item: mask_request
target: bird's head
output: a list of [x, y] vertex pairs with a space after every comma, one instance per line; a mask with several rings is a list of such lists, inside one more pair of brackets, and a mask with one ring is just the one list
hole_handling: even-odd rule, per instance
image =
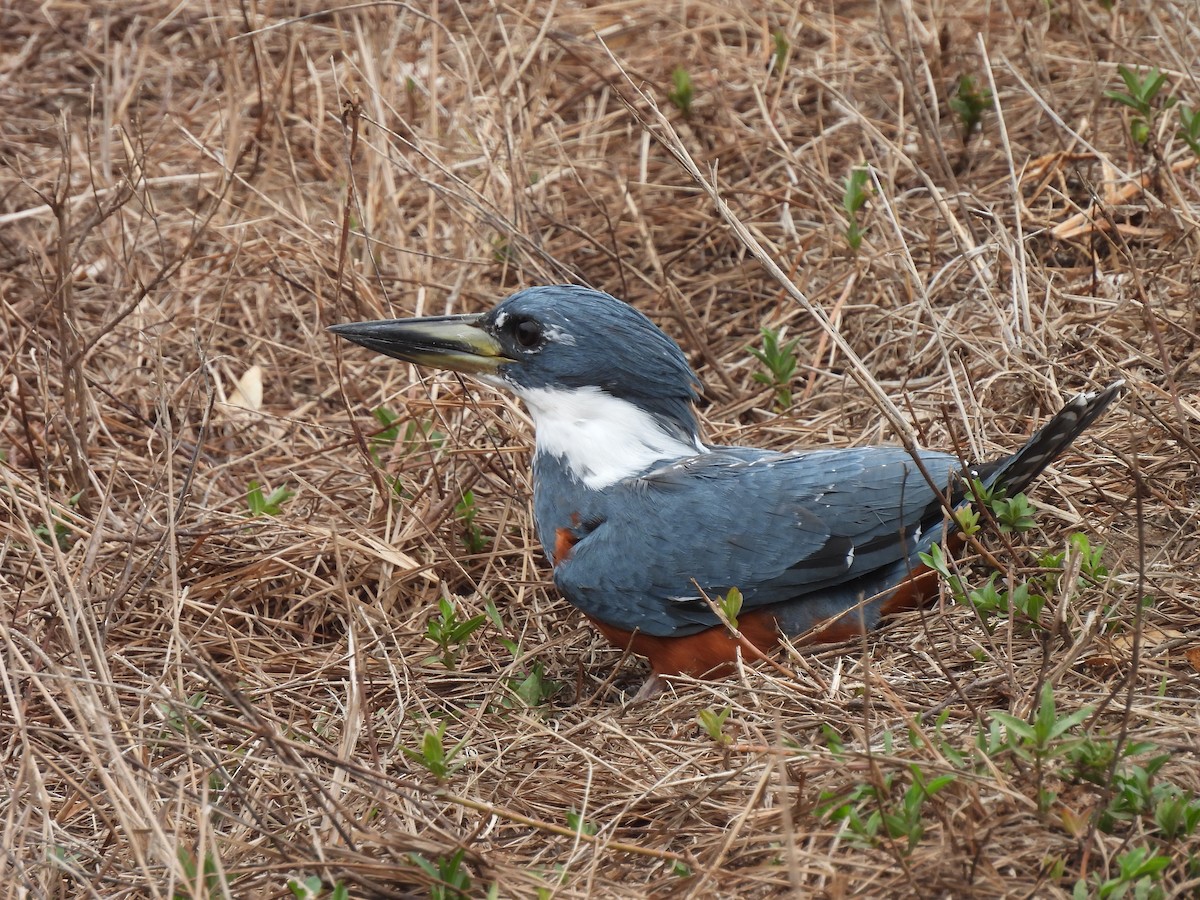
[[[330, 331], [372, 350], [419, 365], [466, 373], [494, 386], [510, 389], [526, 403], [538, 428], [538, 451], [579, 456], [579, 442], [600, 439], [612, 452], [615, 444], [637, 448], [618, 468], [625, 475], [639, 462], [703, 451], [692, 406], [699, 383], [678, 345], [639, 311], [605, 293], [576, 285], [529, 288], [508, 297], [486, 314], [400, 319], [336, 325]], [[617, 468], [581, 463], [574, 468], [589, 484], [609, 483]]]

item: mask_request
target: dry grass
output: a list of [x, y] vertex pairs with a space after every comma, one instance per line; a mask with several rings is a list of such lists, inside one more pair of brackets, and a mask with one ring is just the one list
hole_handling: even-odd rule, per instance
[[[1026, 717], [1049, 682], [1061, 714], [1093, 708], [1080, 728], [1102, 746], [1147, 740], [1171, 755], [1158, 781], [1200, 790], [1196, 559], [1200, 428], [1198, 177], [1169, 113], [1145, 152], [1128, 139], [1129, 111], [1104, 98], [1121, 65], [1161, 66], [1181, 103], [1200, 108], [1200, 24], [1192, 0], [1002, 4], [822, 4], [628, 3], [364, 5], [333, 14], [313, 4], [45, 2], [0, 10], [0, 706], [0, 881], [7, 897], [286, 895], [288, 878], [313, 875], [363, 896], [450, 896], [414, 861], [462, 856], [473, 894], [581, 896], [1058, 896], [1118, 876], [1121, 856], [1143, 847], [1168, 859], [1152, 883], [1179, 897], [1197, 892], [1196, 835], [1169, 842], [1146, 814], [1100, 828], [1111, 790], [1069, 778], [1059, 757], [1042, 772], [1008, 752], [972, 753], [993, 708]], [[1105, 546], [1110, 579], [1049, 600], [1046, 631], [1000, 621], [989, 634], [971, 610], [949, 603], [895, 620], [863, 644], [798, 655], [715, 684], [681, 683], [649, 705], [624, 703], [643, 669], [602, 643], [550, 588], [529, 520], [528, 421], [511, 401], [334, 343], [323, 326], [366, 317], [483, 309], [520, 285], [580, 279], [636, 303], [682, 342], [708, 387], [703, 413], [712, 438], [780, 447], [894, 441], [900, 436], [878, 398], [894, 404], [924, 444], [982, 457], [1012, 449], [1073, 390], [1125, 376], [1132, 394], [1038, 484], [1039, 528], [1015, 548], [993, 541], [1011, 576], [1080, 529]], [[876, 787], [859, 812], [898, 810], [914, 770], [955, 779], [920, 807], [923, 835], [862, 841], [820, 809], [821, 796]], [[765, 324], [802, 339], [795, 407], [780, 415], [746, 350]], [[443, 596], [464, 616], [499, 615], [462, 644], [455, 671], [432, 659], [424, 628]], [[840, 203], [844, 176], [865, 161], [875, 180], [861, 251], [848, 252]], [[1000, 98], [965, 145], [947, 98], [964, 73]], [[462, 766], [440, 782], [407, 755], [439, 721]], [[248, 516], [246, 493], [253, 482], [294, 492], [275, 516]], [[832, 326], [836, 340], [747, 249], [753, 239]], [[676, 65], [692, 74], [696, 98], [688, 118], [665, 100]], [[467, 553], [457, 502], [470, 490], [485, 552]], [[560, 690], [529, 707], [512, 690], [540, 673]], [[379, 406], [399, 416], [401, 440], [372, 442]], [[669, 149], [682, 150], [728, 205], [727, 217]], [[731, 710], [719, 743], [696, 724], [704, 709]], [[790, 37], [783, 73], [768, 68], [775, 29]], [[1057, 796], [1039, 813], [1038, 784]]]

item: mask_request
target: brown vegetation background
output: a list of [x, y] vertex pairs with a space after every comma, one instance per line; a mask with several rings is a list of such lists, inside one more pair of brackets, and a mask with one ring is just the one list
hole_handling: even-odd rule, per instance
[[[1171, 755], [1154, 782], [1198, 790], [1197, 491], [1200, 398], [1196, 155], [1176, 136], [1180, 109], [1200, 109], [1200, 18], [1191, 0], [857, 3], [461, 3], [81, 2], [5, 3], [0, 16], [0, 882], [10, 897], [287, 897], [290, 878], [359, 896], [812, 896], [1069, 896], [1079, 882], [1095, 897], [1135, 850], [1168, 859], [1146, 884], [1173, 896], [1196, 896], [1198, 838], [1167, 838], [1148, 812], [1101, 827], [1114, 787], [1075, 778], [1061, 754], [1037, 765], [1009, 749], [976, 750], [997, 709], [1027, 719], [1048, 683], [1061, 716], [1087, 711], [1068, 737], [1119, 751], [1137, 740]], [[522, 285], [583, 281], [635, 303], [681, 342], [707, 387], [701, 411], [711, 439], [784, 448], [896, 441], [896, 433], [829, 334], [783, 285], [789, 280], [829, 321], [925, 444], [979, 458], [1013, 450], [1073, 392], [1126, 377], [1130, 394], [1035, 486], [1039, 527], [1018, 541], [990, 538], [1007, 585], [1079, 530], [1104, 548], [1108, 577], [1052, 590], [1039, 628], [944, 602], [894, 620], [863, 643], [792, 655], [713, 684], [681, 681], [649, 704], [628, 704], [643, 665], [606, 646], [554, 592], [530, 523], [529, 423], [513, 400], [337, 344], [324, 326], [362, 318], [481, 310]], [[920, 832], [863, 838], [829, 813], [829, 797], [851, 796], [864, 817], [898, 810], [915, 779], [954, 778], [919, 806]], [[799, 341], [793, 404], [780, 410], [750, 353], [765, 325]], [[1131, 110], [1103, 96], [1121, 87], [1118, 64], [1167, 75], [1145, 147], [1130, 139]], [[462, 619], [495, 612], [444, 665], [425, 632], [444, 597]], [[859, 251], [848, 248], [842, 184], [860, 164], [872, 173]], [[963, 76], [995, 95], [968, 136], [951, 101]], [[411, 756], [440, 724], [457, 768], [440, 779]], [[250, 515], [252, 483], [283, 497], [272, 515]], [[668, 100], [677, 67], [693, 82], [689, 114]], [[696, 720], [702, 710], [729, 714], [715, 740]], [[783, 270], [783, 282], [751, 255], [750, 238]], [[395, 440], [371, 412], [396, 416]]]

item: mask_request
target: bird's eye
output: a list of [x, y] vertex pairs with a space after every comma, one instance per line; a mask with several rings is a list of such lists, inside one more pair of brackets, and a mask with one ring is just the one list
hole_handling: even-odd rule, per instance
[[542, 328], [537, 322], [530, 320], [522, 320], [515, 325], [513, 331], [515, 339], [520, 346], [529, 349], [536, 347], [541, 341], [543, 334]]

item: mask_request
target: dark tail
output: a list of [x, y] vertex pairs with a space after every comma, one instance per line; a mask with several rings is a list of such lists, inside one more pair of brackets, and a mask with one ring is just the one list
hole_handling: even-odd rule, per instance
[[988, 485], [998, 484], [1004, 487], [1009, 496], [1023, 491], [1044, 469], [1067, 449], [1125, 390], [1125, 380], [1119, 380], [1100, 391], [1080, 394], [1070, 401], [1044, 426], [1032, 436], [1024, 446], [1010, 457], [981, 468]]

